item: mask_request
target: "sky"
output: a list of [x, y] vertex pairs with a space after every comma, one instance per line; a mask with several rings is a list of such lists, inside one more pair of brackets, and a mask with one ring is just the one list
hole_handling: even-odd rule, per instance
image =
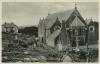
[[[47, 13], [52, 14], [58, 12], [64, 11], [67, 10], [74, 9], [75, 5], [75, 3], [73, 2], [3, 2], [2, 5], [2, 18], [3, 22], [1, 23], [8, 22], [12, 22], [19, 26], [27, 26], [38, 25], [40, 18], [44, 18], [49, 14]], [[79, 11], [85, 20], [86, 18], [90, 19], [92, 18], [94, 20], [98, 21], [98, 3], [96, 2], [77, 2], [77, 7]]]

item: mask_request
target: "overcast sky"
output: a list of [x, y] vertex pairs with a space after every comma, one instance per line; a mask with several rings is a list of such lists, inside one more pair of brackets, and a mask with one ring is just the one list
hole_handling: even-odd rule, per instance
[[[45, 17], [44, 18], [48, 15], [49, 12], [50, 14], [54, 13], [67, 10], [72, 9], [74, 9], [75, 5], [76, 4], [72, 2], [68, 3], [70, 2], [57, 2], [59, 3], [51, 2], [52, 3], [48, 2], [43, 2], [45, 3], [41, 2], [25, 2], [27, 3], [23, 2], [15, 2], [17, 3], [13, 2], [8, 2], [10, 3], [3, 3], [2, 9], [2, 13], [3, 23], [6, 22], [14, 22], [16, 25], [21, 26], [37, 25], [40, 19], [41, 18]], [[80, 3], [78, 1], [77, 6], [79, 11], [84, 18], [85, 20], [85, 18], [89, 18], [90, 20], [91, 16], [94, 20], [98, 20], [98, 3], [95, 2], [93, 3], [88, 2]]]

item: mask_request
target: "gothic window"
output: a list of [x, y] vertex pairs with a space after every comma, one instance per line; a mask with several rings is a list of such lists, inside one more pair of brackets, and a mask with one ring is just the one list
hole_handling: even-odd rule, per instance
[[72, 37], [74, 34], [74, 30], [72, 29], [70, 29], [69, 32]]
[[56, 26], [55, 25], [54, 30], [56, 30], [60, 29], [60, 26]]
[[92, 33], [94, 30], [94, 26], [90, 26], [89, 29]]
[[82, 29], [79, 29], [79, 35], [81, 35]]
[[75, 35], [78, 35], [78, 30], [76, 28], [75, 33]]
[[85, 33], [85, 29], [81, 29], [81, 35], [84, 35]]
[[43, 42], [43, 36], [42, 38], [42, 44]]

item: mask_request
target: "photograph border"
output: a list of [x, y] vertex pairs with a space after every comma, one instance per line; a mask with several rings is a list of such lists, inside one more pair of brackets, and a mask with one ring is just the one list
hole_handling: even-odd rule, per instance
[[[0, 31], [2, 31], [2, 2], [73, 2], [77, 1], [78, 2], [98, 2], [99, 6], [98, 4], [98, 10], [100, 11], [100, 0], [0, 0]], [[0, 63], [2, 63], [2, 37], [2, 33], [0, 33], [0, 60], [1, 62]], [[93, 64], [91, 63], [82, 63], [84, 62], [80, 63], [75, 63], [77, 62], [73, 63], [59, 62], [61, 63], [54, 63], [57, 64]], [[24, 63], [15, 63], [16, 64], [25, 64], [29, 63], [30, 64], [34, 64], [30, 62], [26, 62]], [[100, 47], [100, 42], [98, 46], [99, 47], [99, 61], [100, 59], [100, 49], [99, 45]], [[95, 64], [99, 64], [100, 61], [96, 62], [98, 63], [92, 63]], [[41, 63], [38, 62], [35, 62], [33, 63], [39, 64]], [[100, 19], [100, 14], [100, 12], [97, 13], [99, 13], [98, 15]], [[99, 18], [98, 22], [100, 23], [100, 20]], [[4, 63], [3, 61], [4, 64], [8, 64], [9, 63]], [[45, 63], [46, 64], [51, 64], [49, 63]], [[10, 63], [10, 64], [14, 64], [14, 63]], [[44, 63], [43, 63], [40, 64], [44, 64]], [[100, 28], [100, 26], [98, 27]], [[98, 30], [100, 31], [100, 29]], [[100, 34], [99, 35], [100, 37]], [[100, 41], [100, 38], [99, 39]]]

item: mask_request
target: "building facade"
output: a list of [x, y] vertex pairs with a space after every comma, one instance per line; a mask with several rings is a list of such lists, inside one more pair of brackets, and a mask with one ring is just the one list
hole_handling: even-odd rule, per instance
[[16, 43], [14, 42], [15, 40], [17, 44], [18, 36], [18, 26], [17, 26], [13, 23], [8, 23], [4, 22], [6, 23], [2, 24], [2, 46], [4, 51], [8, 45], [11, 44]]
[[[98, 37], [97, 34], [97, 30], [98, 30], [95, 26], [93, 20], [92, 19], [88, 25], [85, 19], [84, 21], [84, 19], [79, 12], [76, 6], [74, 9], [61, 12], [52, 14], [50, 14], [44, 19], [40, 19], [40, 21], [38, 27], [38, 33], [39, 41], [42, 43], [44, 43], [50, 46], [55, 47], [60, 50], [62, 50], [70, 47], [74, 47], [79, 48], [79, 46], [84, 45], [88, 42], [90, 42], [90, 44], [92, 39], [94, 40], [92, 41], [97, 41], [97, 38], [94, 37]], [[97, 36], [94, 36], [95, 35]]]
[[13, 23], [7, 23], [5, 22], [2, 26], [2, 37], [5, 42], [6, 40], [4, 39], [7, 39], [14, 40], [12, 39], [17, 40], [18, 38], [18, 26]]

